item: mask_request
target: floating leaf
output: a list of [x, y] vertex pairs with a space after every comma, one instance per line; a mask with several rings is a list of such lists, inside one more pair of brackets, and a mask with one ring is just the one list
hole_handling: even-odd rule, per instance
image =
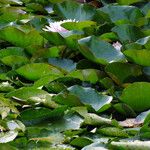
[[79, 40], [78, 43], [79, 41], [80, 50], [83, 55], [90, 60], [95, 62], [98, 63], [106, 65], [107, 64], [113, 62], [123, 61], [124, 58], [122, 53], [121, 52], [121, 51], [116, 50], [112, 45], [106, 42], [101, 40], [94, 36], [90, 36]]
[[109, 119], [101, 117], [93, 113], [88, 113], [85, 117], [84, 123], [89, 125], [98, 126], [106, 125], [113, 126], [117, 126], [118, 124], [116, 121]]
[[136, 82], [128, 86], [124, 89], [122, 94], [120, 98], [121, 101], [127, 104], [136, 111], [139, 112], [146, 110], [150, 108], [150, 103], [149, 99], [150, 95], [149, 88], [150, 90], [150, 83], [146, 82]]
[[121, 24], [123, 25], [114, 26], [116, 27], [112, 28], [112, 31], [116, 33], [117, 33], [117, 36], [118, 34], [120, 40], [123, 42], [127, 42], [131, 43], [129, 42], [134, 42], [143, 37], [144, 35], [142, 31], [137, 27], [129, 24]]
[[74, 140], [72, 140], [70, 144], [74, 146], [81, 147], [83, 147], [92, 143], [93, 141], [91, 139], [83, 137], [79, 137], [75, 138]]
[[131, 6], [118, 6], [113, 5], [109, 5], [105, 6], [99, 9], [105, 13], [107, 13], [112, 21], [113, 22], [117, 24], [117, 22], [122, 21], [129, 23], [130, 22], [134, 24], [136, 23], [136, 20], [137, 22], [139, 18], [143, 17], [143, 15], [141, 11], [137, 7]]
[[141, 49], [143, 50], [128, 50], [124, 51], [124, 53], [129, 59], [130, 60], [135, 63], [143, 66], [150, 66], [149, 55], [150, 57], [150, 51], [145, 49]]
[[124, 131], [121, 129], [114, 127], [103, 127], [105, 128], [101, 128], [97, 129], [97, 132], [104, 135], [108, 136], [119, 137], [128, 137], [128, 134]]
[[[80, 86], [74, 85], [76, 86], [73, 86], [69, 88], [68, 89], [69, 93], [68, 97], [64, 92], [64, 95], [60, 93], [61, 94], [57, 94], [59, 95], [55, 97], [55, 101], [60, 103], [61, 104], [76, 106], [79, 106], [83, 104], [93, 106], [91, 107], [95, 109], [95, 111], [100, 111], [104, 110], [103, 111], [109, 107], [110, 106], [106, 107], [106, 105], [109, 105], [112, 100], [112, 97], [111, 96], [103, 95], [102, 94], [95, 91], [94, 89], [90, 88], [84, 88]], [[70, 99], [74, 98], [74, 101]]]
[[12, 67], [17, 65], [18, 66], [19, 66], [29, 63], [29, 61], [27, 57], [20, 56], [10, 55], [11, 56], [4, 57], [0, 60], [6, 65]]
[[44, 76], [51, 74], [54, 74], [59, 75], [63, 73], [60, 71], [61, 70], [51, 65], [43, 63], [31, 63], [33, 64], [28, 64], [17, 69], [16, 72], [20, 75], [26, 78], [26, 79], [34, 81], [39, 79]]
[[108, 64], [105, 68], [105, 70], [108, 74], [117, 84], [121, 84], [125, 82], [127, 82], [134, 79], [139, 76], [142, 75], [142, 72], [140, 67], [136, 65], [126, 63], [122, 63], [116, 62], [114, 63]]
[[23, 101], [27, 103], [31, 102], [32, 103], [44, 103], [46, 99], [47, 96], [50, 96], [46, 91], [30, 87], [25, 87], [18, 89], [11, 92], [6, 95], [8, 97], [13, 97], [19, 99], [21, 101]]
[[7, 56], [11, 56], [9, 55], [13, 56], [11, 55], [20, 56], [26, 56], [26, 55], [23, 48], [19, 47], [8, 47], [5, 49], [1, 49], [0, 52], [0, 58], [6, 57]]
[[93, 17], [95, 13], [95, 9], [92, 9], [94, 8], [86, 4], [85, 5], [81, 5], [75, 2], [70, 1], [66, 1], [62, 3], [57, 3], [54, 7], [54, 11], [55, 11], [60, 15], [66, 19], [75, 19], [77, 21], [81, 21], [93, 19], [91, 18]]
[[[22, 121], [24, 124], [29, 126], [30, 125], [38, 124], [39, 123], [45, 120], [50, 120], [50, 119], [52, 120], [59, 119], [63, 116], [64, 112], [66, 109], [66, 107], [63, 107], [57, 108], [53, 110], [47, 108], [41, 107], [42, 108], [38, 107], [40, 108], [36, 107], [38, 108], [30, 108], [25, 110], [21, 112], [20, 117]], [[32, 112], [32, 116], [31, 114]]]
[[42, 46], [43, 44], [43, 37], [41, 36], [40, 35], [37, 31], [33, 29], [29, 32], [26, 33], [19, 29], [13, 26], [7, 26], [9, 27], [2, 28], [0, 31], [0, 38], [9, 42], [16, 46], [25, 47], [29, 46], [30, 45], [37, 45]]
[[102, 78], [103, 78], [104, 75], [103, 72], [100, 71], [95, 69], [84, 69], [82, 70], [76, 70], [71, 72], [66, 76], [70, 77], [77, 78], [83, 81], [88, 81], [92, 83], [100, 82], [98, 81]]
[[48, 61], [49, 63], [55, 66], [57, 66], [69, 72], [75, 69], [76, 67], [76, 62], [75, 64], [72, 60], [68, 59], [63, 59], [53, 58], [49, 58]]

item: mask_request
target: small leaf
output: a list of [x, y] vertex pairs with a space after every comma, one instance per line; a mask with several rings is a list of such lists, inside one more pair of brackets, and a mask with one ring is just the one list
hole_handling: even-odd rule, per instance
[[122, 53], [121, 52], [121, 51], [116, 50], [112, 45], [106, 42], [101, 40], [94, 36], [90, 36], [79, 40], [78, 42], [80, 47], [80, 50], [83, 55], [90, 60], [100, 64], [106, 65], [107, 64], [113, 62], [123, 61], [124, 58]]
[[145, 49], [140, 49], [142, 50], [126, 50], [124, 51], [125, 57], [126, 55], [129, 59], [130, 60], [135, 63], [143, 66], [150, 66], [150, 60], [149, 59], [150, 55], [150, 51]]
[[81, 5], [75, 2], [70, 1], [66, 1], [62, 3], [57, 3], [54, 7], [54, 11], [58, 13], [56, 14], [58, 14], [65, 18], [66, 19], [75, 19], [77, 21], [91, 20], [95, 13], [95, 9], [89, 5], [85, 4], [86, 5]]
[[61, 118], [64, 115], [64, 111], [66, 110], [66, 107], [60, 107], [53, 110], [47, 108], [41, 107], [37, 108], [39, 107], [35, 108], [30, 108], [25, 110], [21, 112], [20, 116], [21, 120], [24, 124], [28, 126], [41, 123], [42, 121], [49, 120], [53, 120], [57, 119], [56, 120]]
[[149, 88], [150, 90], [150, 83], [146, 82], [136, 82], [132, 84], [131, 84], [124, 89], [122, 94], [120, 98], [121, 101], [127, 104], [136, 111], [139, 112], [146, 110], [150, 108], [150, 103], [149, 99], [150, 95]]
[[114, 127], [104, 127], [106, 128], [101, 128], [97, 129], [97, 132], [104, 135], [108, 136], [117, 137], [128, 137], [128, 134], [124, 131], [121, 129]]
[[109, 119], [101, 117], [93, 113], [88, 113], [85, 117], [84, 123], [88, 125], [98, 126], [107, 125], [113, 126], [117, 126], [118, 124], [116, 121]]
[[118, 34], [120, 40], [123, 42], [127, 42], [127, 43], [131, 42], [135, 42], [136, 41], [144, 36], [143, 32], [137, 27], [129, 24], [124, 24], [116, 26], [113, 28], [112, 29], [113, 32], [117, 33], [117, 36]]
[[79, 137], [75, 138], [74, 140], [72, 140], [70, 144], [73, 146], [82, 147], [83, 147], [92, 143], [93, 141], [91, 139], [83, 137]]
[[29, 80], [34, 81], [39, 79], [44, 76], [51, 74], [54, 74], [59, 75], [63, 73], [57, 68], [51, 65], [44, 63], [34, 63], [32, 64], [28, 64], [21, 67], [16, 70], [17, 73], [22, 76]]

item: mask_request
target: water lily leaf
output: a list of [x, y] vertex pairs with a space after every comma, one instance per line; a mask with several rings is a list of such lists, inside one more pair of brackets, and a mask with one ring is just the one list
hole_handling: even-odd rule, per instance
[[150, 88], [150, 84], [147, 82], [136, 82], [132, 84], [131, 84], [124, 89], [122, 94], [120, 98], [121, 101], [127, 104], [136, 111], [139, 112], [146, 110], [150, 108], [150, 104], [149, 100], [150, 94], [149, 90]]
[[[56, 102], [60, 103], [61, 104], [69, 105], [74, 106], [81, 106], [82, 104], [86, 105], [90, 105], [95, 111], [99, 111], [104, 110], [109, 108], [105, 107], [106, 105], [110, 104], [111, 100], [112, 102], [112, 98], [111, 96], [103, 95], [102, 94], [95, 91], [94, 89], [90, 88], [84, 88], [80, 86], [76, 85], [73, 86], [67, 89], [69, 92], [69, 93], [67, 96], [64, 92], [64, 94], [60, 93], [59, 95], [54, 98]], [[71, 102], [71, 98], [73, 100], [74, 97], [74, 101], [72, 101]]]
[[59, 75], [63, 73], [60, 71], [61, 70], [49, 64], [43, 63], [31, 63], [33, 64], [28, 64], [17, 69], [16, 72], [20, 75], [29, 80], [35, 81], [47, 75], [52, 74]]
[[51, 65], [57, 66], [69, 72], [75, 69], [76, 67], [76, 63], [75, 63], [70, 59], [65, 59], [53, 58], [49, 58], [48, 61], [48, 63], [53, 64]]
[[119, 137], [128, 137], [128, 134], [126, 132], [119, 128], [113, 127], [103, 127], [105, 128], [101, 128], [97, 129], [97, 132], [104, 135], [108, 136]]
[[77, 21], [91, 20], [95, 13], [95, 9], [89, 5], [85, 4], [83, 6], [83, 4], [81, 5], [75, 2], [71, 1], [66, 1], [62, 3], [57, 3], [54, 7], [54, 11], [58, 13], [60, 15], [66, 19], [75, 19]]
[[149, 122], [147, 122], [147, 123], [143, 125], [140, 129], [140, 133], [139, 136], [140, 134], [140, 139], [143, 140], [149, 140], [150, 136]]
[[73, 146], [81, 147], [81, 148], [86, 146], [87, 145], [91, 144], [92, 143], [94, 142], [90, 139], [85, 137], [79, 137], [75, 138], [74, 140], [72, 140], [70, 144]]
[[131, 150], [129, 149], [135, 150], [139, 149], [148, 150], [150, 147], [150, 142], [148, 141], [134, 141], [132, 142], [111, 142], [110, 147], [110, 148], [114, 150], [118, 149], [122, 149]]
[[142, 0], [117, 0], [118, 3], [122, 5], [128, 5], [139, 2], [144, 1]]
[[144, 37], [144, 35], [142, 31], [137, 27], [129, 24], [121, 24], [123, 25], [114, 26], [116, 27], [112, 28], [112, 31], [116, 33], [117, 33], [117, 36], [118, 34], [120, 40], [123, 42], [128, 42], [126, 43], [134, 42], [143, 37]]
[[12, 141], [17, 137], [18, 133], [17, 131], [10, 131], [3, 133], [2, 131], [0, 134], [0, 143], [6, 143]]
[[1, 49], [0, 52], [0, 58], [2, 58], [10, 55], [21, 56], [26, 56], [26, 55], [23, 48], [19, 47], [8, 47], [5, 49]]
[[90, 36], [79, 40], [78, 43], [79, 41], [80, 50], [83, 55], [90, 60], [95, 62], [98, 63], [106, 65], [107, 64], [111, 62], [114, 62], [123, 61], [124, 57], [122, 53], [121, 52], [121, 51], [116, 50], [112, 45], [104, 41], [98, 39], [98, 38], [94, 36]]
[[140, 67], [136, 65], [125, 63], [116, 62], [108, 64], [105, 68], [105, 70], [112, 79], [118, 84], [120, 84], [131, 81], [132, 80], [133, 82], [133, 79], [141, 75], [142, 75], [142, 71]]
[[41, 34], [44, 38], [48, 40], [50, 43], [56, 45], [54, 46], [64, 45], [65, 42], [63, 37], [57, 32], [49, 32], [43, 31]]
[[30, 87], [24, 87], [19, 89], [18, 89], [11, 92], [6, 95], [7, 97], [11, 97], [18, 98], [20, 101], [29, 102], [30, 100], [35, 103], [43, 103], [48, 95], [49, 96], [50, 96], [46, 91]]
[[89, 27], [97, 25], [96, 24], [96, 22], [90, 21], [82, 21], [78, 22], [67, 22], [62, 24], [61, 26], [68, 30], [84, 30], [82, 29]]
[[[112, 98], [111, 96], [103, 95], [102, 94], [95, 91], [94, 89], [90, 88], [85, 88], [78, 86], [74, 85], [76, 86], [73, 86], [67, 89], [70, 91], [70, 92], [78, 97], [79, 97], [79, 98], [83, 104], [91, 105], [96, 111], [101, 111], [105, 105], [110, 104], [111, 100], [112, 102]], [[87, 95], [88, 97], [85, 96]]]
[[11, 67], [15, 66], [19, 66], [24, 65], [28, 63], [29, 63], [29, 61], [27, 57], [21, 56], [9, 55], [11, 56], [4, 57], [1, 59], [0, 60], [6, 65]]
[[118, 112], [127, 117], [135, 117], [136, 115], [136, 114], [132, 108], [133, 107], [131, 107], [128, 105], [124, 103], [116, 103], [118, 104], [114, 104], [113, 106]]
[[149, 58], [150, 54], [150, 51], [145, 49], [141, 49], [143, 50], [128, 50], [124, 51], [124, 53], [129, 59], [130, 60], [135, 63], [143, 66], [150, 66], [150, 62]]
[[35, 29], [31, 29], [29, 32], [25, 32], [21, 30], [16, 27], [12, 26], [8, 26], [6, 27], [1, 29], [0, 32], [0, 38], [9, 42], [16, 46], [21, 47], [26, 47], [30, 45], [35, 45], [42, 46], [43, 44], [43, 38]]
[[63, 76], [61, 75], [62, 76], [56, 75], [48, 75], [46, 76], [45, 76], [36, 81], [35, 81], [33, 86], [38, 88], [39, 87], [44, 86], [49, 83], [55, 80], [56, 79], [60, 78], [61, 77]]
[[[21, 120], [25, 125], [30, 126], [36, 124], [38, 124], [45, 120], [56, 120], [62, 118], [63, 114], [64, 116], [64, 112], [66, 109], [66, 107], [60, 107], [53, 110], [46, 108], [42, 107], [39, 107], [35, 108], [30, 108], [25, 110], [21, 112], [20, 117]], [[32, 116], [31, 114], [32, 112]]]
[[101, 117], [93, 113], [88, 113], [85, 117], [84, 123], [88, 125], [99, 126], [105, 125], [114, 126], [118, 126], [118, 123], [114, 120], [109, 119], [107, 118]]
[[148, 37], [145, 37], [136, 41], [137, 44], [144, 45], [146, 49], [149, 49], [150, 47], [150, 36], [146, 36]]
[[9, 150], [16, 150], [18, 149], [8, 143], [0, 143], [0, 146], [2, 150], [6, 149]]
[[135, 23], [139, 18], [143, 17], [143, 15], [141, 11], [137, 7], [131, 6], [120, 6], [109, 5], [105, 6], [99, 9], [105, 13], [107, 13], [112, 21], [112, 22], [116, 23], [120, 21], [121, 20], [122, 20], [128, 23], [129, 22], [133, 23], [134, 25]]
[[[24, 10], [20, 7], [10, 7], [6, 6], [8, 7], [2, 7], [1, 10], [1, 14], [0, 19], [2, 24], [1, 25], [12, 22], [17, 20], [24, 19], [28, 18], [28, 16]], [[12, 2], [9, 1], [8, 3], [6, 1], [6, 5], [7, 4]], [[1, 4], [1, 0], [0, 2]]]
[[78, 49], [78, 40], [82, 38], [83, 36], [83, 32], [82, 31], [72, 30], [73, 31], [64, 32], [66, 33], [61, 33], [61, 34], [65, 39], [65, 44], [70, 48], [75, 51]]
[[60, 132], [70, 130], [79, 130], [81, 125], [83, 122], [83, 118], [76, 113], [75, 113], [71, 111], [68, 112], [62, 117], [58, 120], [54, 122], [51, 123], [53, 124], [46, 126], [50, 129], [55, 130]]
[[94, 69], [84, 69], [82, 70], [76, 70], [71, 72], [66, 76], [70, 77], [77, 78], [83, 81], [90, 81], [88, 82], [94, 83], [99, 82], [99, 81], [102, 77], [103, 79], [104, 73], [98, 70]]
[[39, 12], [43, 14], [47, 14], [47, 12], [43, 7], [41, 4], [35, 3], [30, 3], [26, 4], [26, 8], [28, 12], [29, 11], [33, 13], [34, 13], [38, 12], [39, 14]]

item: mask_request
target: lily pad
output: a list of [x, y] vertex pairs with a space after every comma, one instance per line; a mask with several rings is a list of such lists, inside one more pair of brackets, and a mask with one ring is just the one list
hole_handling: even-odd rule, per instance
[[79, 40], [78, 43], [79, 41], [80, 50], [83, 55], [90, 60], [95, 62], [101, 64], [105, 65], [112, 62], [116, 62], [123, 61], [124, 59], [124, 57], [121, 51], [116, 50], [110, 43], [103, 41], [94, 36], [90, 36]]
[[81, 5], [75, 2], [71, 1], [66, 1], [62, 3], [57, 3], [54, 7], [54, 11], [58, 13], [60, 15], [66, 19], [75, 19], [77, 21], [81, 21], [93, 19], [91, 18], [93, 17], [95, 13], [95, 9], [89, 5], [85, 4], [83, 4]]
[[51, 74], [53, 74], [57, 75], [64, 74], [60, 71], [61, 70], [49, 64], [41, 63], [31, 63], [33, 64], [28, 64], [21, 67], [16, 70], [17, 73], [27, 79], [33, 81], [35, 81], [39, 79], [44, 76]]
[[121, 101], [127, 104], [136, 111], [139, 112], [145, 111], [146, 110], [150, 108], [150, 103], [149, 99], [150, 95], [149, 88], [150, 90], [150, 83], [146, 82], [136, 82], [128, 86], [124, 89], [122, 94], [120, 98]]

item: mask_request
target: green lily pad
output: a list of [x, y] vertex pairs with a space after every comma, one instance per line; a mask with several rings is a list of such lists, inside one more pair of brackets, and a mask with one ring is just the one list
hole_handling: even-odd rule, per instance
[[122, 20], [123, 21], [128, 23], [130, 22], [134, 24], [136, 23], [136, 20], [137, 22], [139, 18], [143, 17], [143, 15], [141, 11], [137, 7], [131, 6], [119, 6], [111, 5], [107, 5], [107, 6], [100, 8], [100, 10], [109, 15], [109, 16], [112, 21], [112, 22], [116, 23]]
[[1, 58], [11, 55], [23, 56], [27, 56], [26, 55], [23, 48], [19, 47], [8, 47], [5, 49], [1, 49], [0, 52], [0, 58]]
[[101, 134], [108, 136], [119, 137], [128, 137], [128, 134], [126, 132], [119, 128], [113, 127], [103, 127], [105, 128], [101, 128], [97, 129], [97, 131], [100, 135]]
[[24, 65], [28, 63], [29, 63], [29, 61], [27, 57], [21, 56], [9, 55], [11, 56], [4, 57], [1, 59], [0, 60], [6, 65], [12, 67], [17, 65], [18, 66]]
[[23, 101], [27, 102], [31, 99], [33, 98], [36, 100], [32, 102], [38, 103], [41, 102], [42, 104], [45, 100], [47, 95], [48, 97], [48, 95], [50, 96], [46, 91], [30, 87], [24, 87], [19, 89], [18, 89], [11, 92], [6, 95], [8, 97], [13, 97], [17, 98], [21, 101]]
[[144, 37], [144, 33], [140, 30], [141, 29], [137, 27], [129, 24], [124, 24], [116, 26], [113, 28], [112, 29], [113, 32], [117, 33], [117, 34], [119, 38], [122, 42], [128, 42], [126, 43], [134, 42], [143, 37]]
[[41, 63], [31, 63], [33, 64], [28, 64], [21, 67], [16, 70], [17, 74], [18, 74], [29, 80], [34, 81], [35, 81], [47, 75], [52, 74], [59, 75], [63, 73], [60, 71], [61, 70], [49, 64]]
[[79, 137], [75, 138], [74, 140], [72, 140], [70, 144], [73, 146], [82, 147], [83, 147], [92, 143], [94, 142], [91, 140], [91, 139], [83, 137]]
[[95, 13], [95, 9], [89, 5], [86, 4], [82, 5], [79, 4], [75, 2], [71, 1], [66, 1], [62, 3], [57, 3], [54, 7], [54, 11], [58, 13], [60, 15], [66, 19], [75, 19], [77, 21], [91, 20]]
[[76, 70], [71, 72], [66, 76], [70, 77], [77, 78], [83, 81], [89, 81], [90, 83], [94, 83], [99, 82], [100, 79], [104, 77], [103, 71], [102, 73], [101, 71], [94, 69], [84, 69], [82, 70]]
[[35, 45], [42, 46], [43, 44], [43, 38], [35, 29], [31, 29], [29, 32], [25, 32], [18, 28], [13, 26], [9, 26], [2, 28], [0, 31], [0, 38], [9, 42], [16, 46], [21, 47], [26, 47], [30, 45]]
[[78, 43], [79, 41], [80, 50], [83, 55], [90, 60], [100, 64], [106, 65], [107, 64], [113, 62], [123, 61], [124, 59], [124, 57], [121, 51], [116, 50], [111, 44], [101, 40], [94, 36], [90, 36], [79, 40]]
[[41, 107], [37, 108], [39, 107], [35, 108], [30, 108], [25, 110], [21, 112], [20, 117], [22, 121], [24, 124], [29, 126], [31, 125], [38, 124], [45, 120], [49, 120], [52, 119], [50, 120], [60, 119], [64, 114], [65, 109], [66, 111], [66, 107], [60, 107], [53, 110], [47, 108]]
[[130, 60], [135, 63], [143, 66], [150, 66], [150, 60], [149, 59], [150, 55], [150, 51], [145, 49], [141, 49], [143, 50], [128, 50], [124, 51], [124, 53], [129, 59]]
[[108, 64], [105, 68], [105, 70], [112, 79], [118, 84], [123, 84], [121, 83], [129, 82], [139, 76], [142, 75], [142, 71], [140, 67], [139, 66], [127, 63], [113, 62], [115, 63], [112, 63]]
[[76, 85], [74, 86], [73, 86], [67, 89], [69, 92], [68, 94], [64, 92], [64, 94], [62, 93], [59, 94], [54, 98], [56, 102], [59, 102], [57, 103], [73, 106], [82, 106], [83, 104], [85, 105], [89, 105], [96, 111], [104, 111], [104, 110], [109, 108], [105, 106], [108, 105], [110, 105], [111, 100], [112, 102], [112, 98], [111, 96], [103, 95], [102, 94], [95, 91], [94, 89], [90, 88], [84, 88], [80, 86]]
[[146, 82], [136, 82], [128, 86], [124, 89], [120, 98], [121, 101], [129, 105], [134, 110], [138, 112], [141, 112], [146, 110], [150, 108], [150, 103], [149, 99], [150, 95], [149, 88], [150, 90], [150, 83]]

